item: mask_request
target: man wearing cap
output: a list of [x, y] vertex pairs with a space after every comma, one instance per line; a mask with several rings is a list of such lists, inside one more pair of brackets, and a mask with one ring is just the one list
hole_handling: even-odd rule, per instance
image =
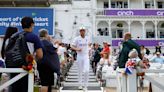
[[[90, 64], [89, 59], [89, 47], [90, 39], [86, 36], [85, 35], [86, 29], [82, 28], [78, 31], [80, 32], [80, 36], [76, 37], [73, 41], [71, 48], [77, 52], [77, 56], [78, 68], [78, 72], [79, 78], [78, 76], [79, 80], [79, 89], [82, 90], [84, 86], [84, 90], [86, 91], [87, 90], [89, 75], [89, 62]], [[82, 78], [83, 76], [82, 76], [83, 74], [81, 73], [85, 73], [84, 74], [84, 78]], [[83, 82], [85, 83], [82, 83]]]
[[164, 64], [164, 58], [162, 57], [160, 52], [156, 52], [156, 57], [152, 58], [150, 61], [154, 63], [157, 63]]

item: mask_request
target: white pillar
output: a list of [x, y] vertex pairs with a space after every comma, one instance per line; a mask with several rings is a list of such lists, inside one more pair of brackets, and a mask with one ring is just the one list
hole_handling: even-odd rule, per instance
[[154, 0], [153, 4], [154, 2], [154, 9], [158, 8], [156, 6], [156, 0]]
[[142, 9], [144, 9], [144, 1], [142, 0]]
[[128, 23], [128, 32], [131, 32], [131, 22], [133, 22], [129, 20], [127, 23]]
[[128, 9], [132, 8], [130, 6], [130, 0], [128, 0]]
[[29, 73], [28, 78], [28, 92], [33, 92], [34, 90], [34, 76], [33, 72], [31, 73]]
[[127, 92], [137, 92], [137, 83], [136, 70], [135, 71], [134, 69], [132, 74], [127, 76]]
[[[109, 8], [110, 10], [111, 6], [111, 0], [108, 0]], [[97, 0], [95, 0], [95, 1], [96, 1]]]
[[146, 36], [145, 25], [146, 22], [145, 21], [141, 21], [142, 27], [142, 38], [144, 38], [145, 40]]
[[[127, 76], [123, 74], [122, 75], [122, 71], [124, 71], [124, 68], [119, 68], [121, 69], [118, 69], [116, 74], [117, 78], [118, 85], [117, 86], [117, 92], [127, 92]], [[132, 92], [133, 92], [133, 91], [132, 90]]]
[[158, 32], [157, 27], [158, 21], [154, 21], [155, 31], [155, 35], [156, 41], [158, 38]]
[[108, 22], [109, 26], [108, 27], [109, 36], [112, 38], [112, 31], [111, 33], [112, 29], [111, 31], [111, 25], [112, 21], [110, 19]]

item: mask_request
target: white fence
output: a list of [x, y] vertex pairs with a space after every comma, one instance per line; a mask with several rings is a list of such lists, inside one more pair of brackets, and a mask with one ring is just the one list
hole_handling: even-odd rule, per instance
[[[144, 79], [148, 81], [152, 84], [152, 91], [155, 92], [164, 92], [164, 77], [163, 79], [164, 75], [164, 69], [148, 69], [143, 71], [145, 71], [145, 74]], [[137, 81], [138, 83], [137, 78], [136, 71], [134, 71], [132, 75], [126, 75], [126, 76], [122, 74], [117, 71], [118, 72], [117, 75], [117, 80], [119, 85], [117, 87], [117, 92], [138, 92], [137, 88], [138, 86]]]
[[[153, 63], [149, 69], [143, 70], [145, 72], [145, 76], [143, 76], [144, 80], [142, 80], [142, 81], [144, 84], [145, 85], [141, 84], [138, 83], [142, 82], [140, 80], [139, 82], [139, 77], [137, 75], [135, 70], [134, 69], [133, 74], [129, 75], [126, 75], [122, 72], [126, 70], [124, 68], [120, 69], [118, 69], [115, 71], [114, 72], [116, 73], [107, 73], [104, 75], [106, 79], [107, 84], [111, 84], [112, 83], [112, 87], [116, 87], [117, 88], [117, 92], [138, 92], [140, 90], [140, 91], [144, 90], [141, 88], [146, 87], [150, 88], [149, 84], [151, 83], [152, 87], [152, 91], [155, 92], [164, 92], [164, 65], [160, 66], [162, 67], [159, 67], [159, 64], [157, 64]], [[138, 89], [138, 88], [140, 85], [140, 89]], [[108, 87], [111, 86], [111, 85], [108, 85]], [[110, 71], [109, 71], [107, 72], [112, 72]], [[113, 86], [114, 83], [115, 86]]]
[[1, 91], [5, 88], [9, 86], [20, 79], [26, 75], [28, 75], [28, 92], [33, 92], [34, 82], [34, 76], [33, 72], [30, 73], [26, 71], [21, 68], [0, 68], [0, 73], [21, 73], [19, 74], [8, 81], [1, 85], [0, 86], [0, 91]]

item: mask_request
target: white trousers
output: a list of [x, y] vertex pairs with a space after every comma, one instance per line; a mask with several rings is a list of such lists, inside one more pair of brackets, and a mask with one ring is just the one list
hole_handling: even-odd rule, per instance
[[86, 86], [88, 86], [89, 74], [89, 56], [87, 55], [77, 55], [78, 69], [78, 79], [80, 86], [88, 87]]

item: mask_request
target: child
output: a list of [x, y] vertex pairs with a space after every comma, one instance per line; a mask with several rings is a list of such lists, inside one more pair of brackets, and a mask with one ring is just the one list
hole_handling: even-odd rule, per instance
[[149, 62], [147, 58], [145, 57], [144, 56], [142, 61], [138, 56], [138, 53], [136, 49], [132, 49], [129, 53], [129, 55], [128, 53], [129, 58], [125, 66], [126, 68], [125, 69], [125, 73], [128, 74], [132, 74], [134, 68], [135, 69], [137, 70], [137, 74], [142, 73], [142, 69], [140, 68], [145, 68], [145, 69], [149, 68]]
[[111, 64], [110, 60], [109, 59], [109, 53], [107, 52], [103, 52], [103, 54], [101, 58], [98, 66], [97, 67], [97, 73], [96, 73], [99, 79], [100, 78], [102, 80], [103, 80], [108, 69], [108, 68]]
[[[97, 71], [100, 72], [98, 71], [105, 72], [105, 67], [108, 67], [106, 66], [110, 65], [109, 56], [108, 52], [105, 52], [101, 53], [101, 58], [99, 63], [97, 67]], [[101, 68], [103, 68], [104, 66], [104, 69]]]
[[112, 74], [114, 70], [112, 66], [111, 65], [112, 61], [111, 63], [111, 59], [109, 53], [109, 52], [104, 51], [101, 59], [100, 60], [99, 64], [102, 66], [102, 74], [101, 72], [102, 76], [101, 81], [102, 82], [102, 86], [105, 87], [106, 85], [106, 81], [107, 77], [111, 75], [111, 72]]
[[137, 50], [136, 49], [132, 49], [129, 53], [128, 55], [129, 57], [128, 61], [126, 62], [125, 69], [125, 73], [128, 74], [132, 74], [133, 70], [134, 69], [135, 69], [138, 64], [139, 66], [139, 61], [140, 63], [141, 59], [139, 59]]
[[107, 66], [111, 64], [110, 59], [109, 61], [109, 56], [108, 52], [104, 52], [101, 59], [100, 60], [100, 65]]

